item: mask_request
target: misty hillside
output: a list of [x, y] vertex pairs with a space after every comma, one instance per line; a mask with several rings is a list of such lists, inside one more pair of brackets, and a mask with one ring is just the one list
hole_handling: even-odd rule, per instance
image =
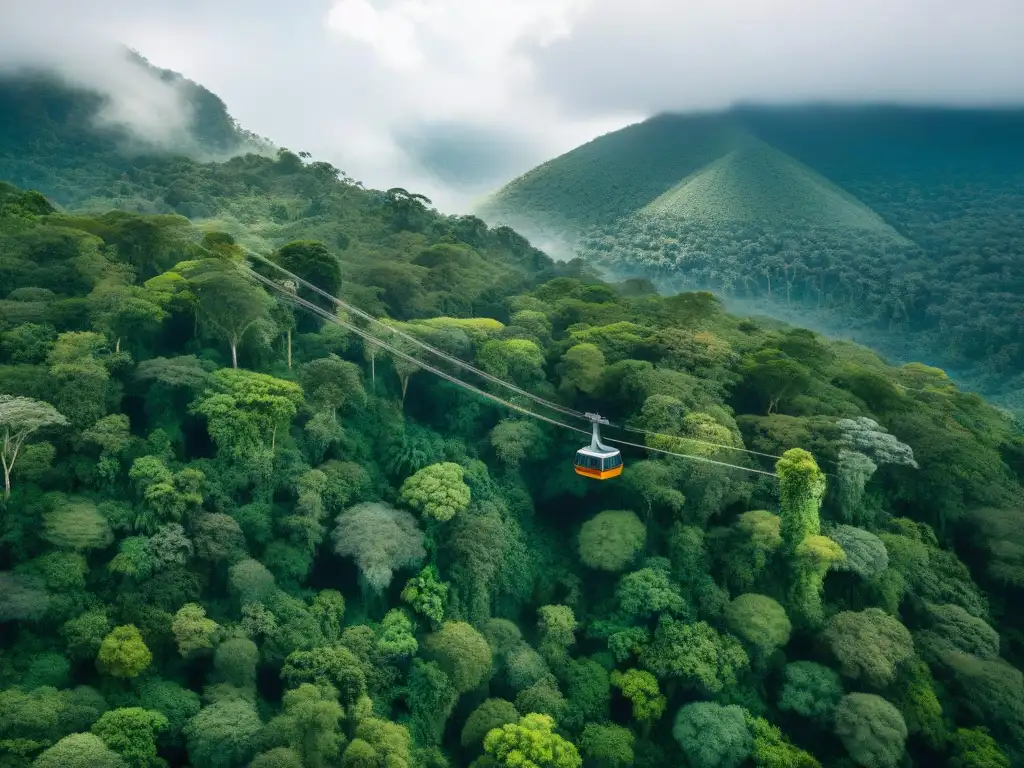
[[[429, 207], [430, 201], [398, 188], [384, 192], [366, 189], [334, 166], [285, 149], [269, 151], [269, 144], [239, 127], [217, 96], [174, 73], [154, 69], [137, 59], [156, 79], [184, 89], [192, 130], [189, 144], [176, 147], [145, 145], [146, 137], [96, 124], [96, 116], [104, 105], [100, 94], [69, 86], [52, 75], [36, 72], [0, 78], [0, 181], [39, 191], [68, 211], [102, 213], [95, 234], [112, 247], [137, 249], [158, 248], [162, 234], [191, 220], [201, 231], [225, 231], [246, 247], [265, 252], [297, 239], [316, 238], [341, 254], [345, 295], [370, 311], [404, 319], [428, 310], [453, 314], [494, 311], [495, 285], [511, 286], [542, 277], [553, 262], [510, 228], [489, 229], [476, 217], [443, 216]], [[7, 254], [0, 265], [0, 300], [4, 276], [32, 254]], [[424, 255], [423, 250], [440, 242], [460, 246]], [[144, 224], [134, 214], [159, 215], [159, 226]], [[38, 285], [47, 285], [44, 269]]]
[[[209, 90], [177, 73], [152, 66], [145, 58], [125, 49], [125, 68], [135, 87], [147, 90], [149, 94], [126, 93], [119, 100], [107, 93], [71, 85], [54, 72], [34, 70], [0, 73], [0, 177], [19, 185], [42, 190], [63, 205], [81, 205], [113, 185], [126, 199], [139, 192], [139, 183], [128, 170], [182, 156], [200, 159], [223, 158], [243, 152], [271, 152], [270, 143], [241, 128], [229, 113], [223, 101]], [[156, 104], [167, 106], [171, 124], [162, 134], [141, 130], [131, 124], [134, 117], [152, 127], [152, 116], [143, 113]], [[139, 199], [134, 206], [144, 208], [149, 201]]]
[[724, 296], [733, 306], [848, 334], [900, 359], [920, 357], [949, 369], [960, 381], [1017, 408], [1024, 407], [1024, 121], [1024, 111], [810, 106], [786, 108], [744, 107], [713, 115], [663, 115], [599, 138], [526, 173], [486, 199], [476, 211], [489, 223], [507, 223], [559, 256], [580, 255], [614, 275], [649, 277], [664, 289], [704, 288]]

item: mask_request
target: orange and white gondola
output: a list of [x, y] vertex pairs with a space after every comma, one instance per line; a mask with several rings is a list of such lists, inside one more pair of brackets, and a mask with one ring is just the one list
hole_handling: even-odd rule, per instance
[[582, 476], [599, 480], [607, 480], [621, 475], [623, 470], [623, 463], [620, 451], [603, 444], [600, 438], [600, 424], [609, 424], [608, 420], [603, 418], [596, 414], [589, 413], [585, 415], [592, 421], [592, 440], [590, 445], [582, 448], [577, 451], [574, 462], [575, 472]]

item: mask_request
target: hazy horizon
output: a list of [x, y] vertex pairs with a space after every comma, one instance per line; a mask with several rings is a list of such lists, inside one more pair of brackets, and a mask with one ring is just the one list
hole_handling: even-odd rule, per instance
[[442, 210], [456, 210], [542, 162], [601, 135], [659, 114], [719, 110], [743, 104], [880, 103], [903, 105], [1024, 107], [1023, 5], [1011, 0], [980, 0], [968, 7], [945, 0], [867, 1], [855, 7], [837, 0], [824, 0], [810, 8], [796, 0], [780, 0], [769, 5], [751, 0], [693, 4], [666, 12], [660, 0], [393, 0], [301, 0], [285, 9], [267, 0], [163, 3], [158, 0], [98, 0], [87, 7], [64, 0], [41, 0], [9, 10], [0, 34], [0, 70], [30, 64], [52, 67], [113, 97], [106, 118], [172, 142], [182, 122], [175, 93], [126, 70], [112, 52], [118, 42], [134, 48], [157, 66], [177, 71], [219, 95], [242, 126], [285, 146], [328, 160], [371, 187], [405, 186], [427, 193]]

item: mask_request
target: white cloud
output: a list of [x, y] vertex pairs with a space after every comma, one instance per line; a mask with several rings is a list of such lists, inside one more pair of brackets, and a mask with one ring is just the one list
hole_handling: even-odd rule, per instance
[[368, 45], [375, 50], [385, 64], [401, 71], [413, 71], [423, 64], [423, 54], [419, 46], [414, 23], [405, 8], [377, 10], [366, 0], [343, 0], [335, 5], [328, 14], [328, 26], [355, 40]]
[[539, 107], [549, 110], [553, 109], [536, 80], [531, 53], [569, 35], [573, 24], [591, 4], [591, 0], [399, 0], [386, 5], [373, 5], [367, 0], [337, 0], [327, 17], [328, 27], [338, 33], [340, 45], [352, 40], [369, 47], [382, 65], [391, 70], [389, 95], [413, 117], [522, 122], [523, 113]]
[[[371, 187], [401, 186], [426, 193], [445, 209], [460, 208], [488, 187], [591, 138], [656, 111], [721, 106], [738, 99], [881, 98], [924, 101], [1024, 101], [1024, 2], [1017, 0], [699, 0], [290, 0], [33, 0], [5, 11], [0, 31], [0, 60], [54, 61], [72, 76], [95, 80], [121, 95], [119, 119], [148, 120], [152, 131], [175, 123], [144, 83], [121, 83], [91, 51], [95, 39], [117, 39], [135, 47], [158, 65], [179, 71], [219, 94], [242, 124], [282, 145], [331, 161]], [[430, 176], [422, 151], [460, 152], [460, 136], [486, 137], [459, 159], [484, 166], [499, 152], [507, 156], [472, 175], [475, 184], [459, 187]], [[445, 143], [443, 126], [456, 126]], [[410, 144], [409, 135], [430, 138]]]
[[[386, 87], [388, 120], [397, 130], [408, 124], [459, 123], [490, 133], [503, 132], [536, 149], [521, 158], [520, 173], [550, 155], [561, 153], [599, 134], [642, 118], [641, 113], [621, 111], [567, 120], [538, 77], [534, 61], [535, 52], [571, 36], [574, 25], [586, 15], [594, 0], [394, 0], [388, 4], [366, 0], [336, 0], [327, 17], [327, 26], [336, 34], [339, 47], [351, 49], [353, 45], [369, 52]], [[422, 169], [395, 144], [390, 157], [407, 173], [411, 173], [440, 206], [461, 206], [484, 191], [480, 186], [455, 190], [422, 176]], [[369, 110], [381, 109], [381, 104], [366, 104]]]
[[563, 104], [588, 114], [596, 109], [626, 108], [655, 111], [725, 106], [737, 100], [782, 101], [817, 99], [978, 104], [1024, 102], [1024, 2], [1014, 0], [690, 0], [669, 6], [666, 0], [596, 0], [591, 13], [579, 22], [569, 41], [538, 54], [539, 76]]
[[97, 117], [97, 123], [103, 126], [124, 128], [150, 144], [178, 147], [188, 139], [191, 114], [178, 88], [164, 82], [129, 62], [121, 45], [107, 34], [98, 20], [87, 15], [78, 16], [74, 8], [53, 0], [37, 0], [30, 4], [21, 4], [5, 14], [4, 25], [0, 34], [0, 71], [30, 67], [54, 68], [68, 83], [93, 88], [108, 98]]

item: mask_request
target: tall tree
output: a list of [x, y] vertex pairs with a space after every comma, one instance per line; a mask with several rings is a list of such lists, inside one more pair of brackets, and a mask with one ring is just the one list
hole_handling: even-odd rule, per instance
[[329, 411], [336, 419], [338, 410], [350, 400], [358, 400], [365, 397], [360, 370], [354, 363], [344, 361], [336, 355], [331, 354], [326, 357], [310, 361], [299, 368], [299, 378], [308, 401], [316, 407]]
[[[342, 281], [340, 264], [324, 243], [313, 240], [297, 240], [282, 246], [272, 257], [273, 261], [299, 278], [313, 285], [332, 296], [337, 296], [341, 289]], [[305, 286], [299, 286], [298, 293], [301, 297], [330, 311], [334, 310], [334, 303]]]
[[240, 370], [221, 369], [213, 375], [213, 387], [193, 403], [192, 410], [206, 417], [208, 429], [215, 442], [237, 458], [254, 458], [275, 450], [277, 430], [289, 422], [296, 412], [296, 407], [302, 400], [302, 391], [297, 384], [263, 374]]
[[230, 344], [233, 368], [238, 368], [237, 348], [246, 334], [258, 321], [267, 319], [274, 301], [266, 292], [243, 275], [232, 262], [218, 259], [211, 259], [200, 262], [186, 272], [193, 291], [198, 299], [198, 309], [201, 320], [212, 331]]
[[52, 406], [47, 403], [29, 398], [0, 394], [0, 434], [2, 441], [0, 448], [0, 463], [2, 463], [4, 475], [4, 501], [10, 497], [11, 489], [11, 473], [25, 440], [32, 434], [46, 427], [68, 425], [68, 420]]
[[157, 329], [167, 314], [157, 301], [158, 294], [151, 295], [147, 289], [134, 286], [99, 286], [90, 296], [91, 310], [94, 326], [105, 331], [115, 344], [115, 353], [120, 353], [122, 338], [128, 338], [130, 342], [137, 344], [145, 340], [145, 337]]

